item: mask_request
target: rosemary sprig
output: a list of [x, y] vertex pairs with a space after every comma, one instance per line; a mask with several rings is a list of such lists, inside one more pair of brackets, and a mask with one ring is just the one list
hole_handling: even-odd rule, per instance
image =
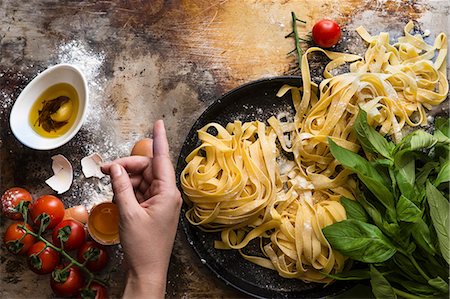
[[39, 125], [37, 126], [42, 126], [43, 129], [48, 132], [55, 131], [68, 123], [67, 121], [60, 122], [54, 121], [51, 117], [52, 114], [56, 113], [61, 106], [71, 100], [70, 98], [65, 96], [60, 96], [50, 100], [45, 100], [43, 103], [43, 108], [38, 111], [38, 118], [33, 126]]
[[288, 53], [289, 54], [294, 53], [292, 52], [297, 52], [298, 60], [298, 66], [300, 70], [301, 68], [301, 58], [304, 52], [300, 46], [300, 41], [304, 42], [308, 42], [308, 40], [299, 37], [297, 29], [297, 22], [302, 22], [300, 23], [306, 24], [306, 21], [301, 20], [296, 17], [295, 12], [291, 12], [292, 20], [292, 32], [285, 36], [285, 38], [292, 37], [294, 38], [295, 42], [295, 49]]

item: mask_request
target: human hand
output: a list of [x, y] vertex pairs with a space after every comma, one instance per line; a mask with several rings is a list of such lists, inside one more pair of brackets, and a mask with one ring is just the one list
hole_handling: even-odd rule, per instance
[[118, 206], [120, 215], [120, 239], [129, 268], [127, 284], [124, 293], [124, 297], [136, 298], [141, 297], [151, 298], [164, 297], [166, 282], [167, 271], [177, 227], [180, 208], [182, 202], [180, 193], [176, 187], [175, 174], [169, 155], [169, 148], [163, 121], [155, 122], [153, 132], [153, 150], [149, 148], [148, 152], [154, 154], [150, 157], [136, 156], [121, 158], [102, 166], [102, 172], [110, 175], [113, 188], [115, 201]]

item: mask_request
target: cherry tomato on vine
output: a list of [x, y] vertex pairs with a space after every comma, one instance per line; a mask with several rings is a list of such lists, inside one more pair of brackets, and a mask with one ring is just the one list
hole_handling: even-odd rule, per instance
[[108, 254], [105, 247], [93, 241], [88, 241], [80, 247], [77, 253], [77, 259], [80, 263], [84, 263], [89, 256], [91, 256], [91, 258], [85, 265], [90, 271], [94, 272], [98, 272], [105, 268], [108, 262], [109, 258]]
[[60, 256], [58, 252], [50, 247], [46, 247], [46, 243], [39, 241], [30, 247], [27, 253], [28, 256], [27, 261], [30, 269], [34, 272], [38, 274], [46, 274], [51, 273], [60, 262]]
[[[25, 230], [18, 226], [24, 226], [24, 222], [17, 222], [10, 225], [7, 229], [4, 236], [4, 242], [8, 250], [9, 251], [14, 254], [25, 254], [29, 249], [36, 241], [35, 237], [29, 234], [27, 234]], [[30, 225], [26, 224], [25, 223], [25, 227], [31, 231], [33, 231]]]
[[102, 285], [96, 282], [92, 282], [89, 286], [90, 287], [85, 288], [80, 291], [81, 297], [83, 299], [106, 299], [108, 298], [108, 294], [106, 288]]
[[79, 248], [84, 244], [86, 237], [86, 233], [83, 224], [78, 221], [70, 219], [68, 219], [61, 222], [54, 228], [52, 236], [53, 244], [59, 247], [63, 248], [68, 251]]
[[60, 222], [61, 222], [64, 216], [65, 211], [64, 206], [60, 199], [52, 195], [44, 195], [36, 200], [31, 208], [30, 213], [32, 220], [36, 226], [40, 226], [41, 220], [42, 215], [44, 214], [48, 216], [49, 220], [48, 226], [45, 228], [50, 229], [56, 226]]
[[339, 26], [335, 21], [325, 19], [321, 20], [315, 24], [312, 30], [312, 36], [314, 43], [323, 48], [329, 48], [337, 44], [341, 36], [341, 30]]
[[28, 205], [32, 203], [32, 197], [30, 193], [26, 190], [22, 188], [18, 187], [14, 187], [5, 191], [1, 198], [1, 206], [2, 212], [4, 216], [10, 219], [17, 220], [23, 220], [22, 214], [17, 210], [20, 202], [24, 202], [28, 204]]
[[57, 296], [62, 297], [71, 297], [77, 295], [79, 291], [83, 286], [84, 282], [84, 278], [80, 270], [75, 266], [70, 266], [68, 269], [64, 270], [67, 265], [58, 265], [52, 273], [50, 280], [50, 284], [53, 291]]

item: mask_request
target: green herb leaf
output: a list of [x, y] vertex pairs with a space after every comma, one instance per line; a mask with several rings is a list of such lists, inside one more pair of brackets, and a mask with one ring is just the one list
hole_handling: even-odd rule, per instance
[[435, 181], [434, 184], [437, 188], [440, 184], [444, 183], [448, 183], [450, 180], [450, 161], [448, 160], [443, 163]]
[[442, 132], [442, 133], [450, 138], [450, 119], [447, 117], [436, 117], [434, 122], [435, 128], [435, 130], [438, 130]]
[[389, 279], [390, 282], [394, 282], [400, 285], [408, 291], [414, 294], [417, 294], [425, 296], [437, 295], [437, 293], [436, 289], [427, 284], [423, 284], [416, 281], [405, 280], [404, 278], [400, 276], [400, 277], [392, 275], [391, 276], [390, 274]]
[[392, 287], [386, 278], [372, 265], [370, 265], [370, 278], [371, 276], [370, 282], [372, 287], [372, 291], [375, 297], [384, 299], [397, 298], [397, 296], [394, 291]]
[[352, 280], [365, 280], [370, 278], [370, 274], [369, 270], [364, 269], [366, 270], [352, 270], [335, 274], [321, 273], [328, 277], [337, 280], [347, 281]]
[[358, 177], [377, 198], [388, 210], [389, 213], [395, 212], [394, 203], [394, 199], [392, 193], [386, 185], [388, 185], [383, 176], [366, 160], [357, 154], [351, 151], [339, 146], [332, 140], [328, 138], [328, 141], [332, 155], [345, 167], [356, 173]]
[[421, 218], [422, 214], [421, 210], [411, 201], [407, 198], [405, 196], [401, 195], [398, 202], [397, 203], [397, 215], [399, 219], [399, 220], [407, 222], [417, 222]]
[[448, 283], [438, 276], [439, 277], [434, 278], [429, 280], [428, 283], [430, 285], [436, 289], [443, 293], [448, 293], [449, 291], [449, 287]]
[[416, 180], [415, 173], [415, 158], [411, 155], [403, 155], [401, 160], [395, 160], [396, 165], [396, 169], [395, 173], [396, 181], [401, 193], [405, 196], [409, 198], [414, 198], [416, 193], [415, 190], [415, 178]]
[[420, 282], [427, 283], [420, 274], [414, 266], [408, 257], [400, 253], [396, 253], [392, 259], [396, 266], [401, 270], [401, 274], [406, 276], [410, 278], [411, 280]]
[[396, 145], [393, 151], [395, 160], [400, 160], [401, 156], [413, 151], [430, 148], [434, 146], [438, 141], [438, 139], [432, 135], [422, 130], [416, 130], [405, 137]]
[[358, 201], [363, 207], [367, 213], [371, 218], [375, 224], [377, 226], [387, 235], [391, 237], [397, 236], [400, 228], [397, 223], [390, 223], [383, 218], [379, 210], [371, 203], [366, 199], [365, 195], [361, 191], [357, 190], [357, 195]]
[[438, 117], [436, 118], [435, 119], [435, 127], [436, 131], [440, 131], [441, 133], [449, 138], [450, 138], [450, 118]]
[[432, 255], [436, 254], [436, 250], [433, 244], [431, 236], [431, 233], [428, 226], [424, 221], [423, 219], [419, 219], [417, 222], [412, 224], [413, 228], [411, 231], [412, 236], [415, 242], [420, 248], [424, 250], [428, 253]]
[[386, 140], [383, 136], [367, 123], [367, 113], [363, 109], [359, 109], [359, 112], [354, 125], [353, 128], [354, 131], [357, 135], [358, 140], [365, 150], [371, 152], [379, 154], [389, 160], [394, 160], [390, 152], [394, 149], [394, 145]]
[[449, 265], [450, 263], [449, 240], [449, 203], [447, 199], [443, 196], [439, 190], [430, 183], [428, 181], [426, 187], [427, 199], [430, 209], [430, 214], [435, 231], [436, 231], [439, 243], [439, 247], [442, 255]]
[[420, 187], [420, 188], [425, 187], [426, 183], [427, 180], [431, 173], [435, 171], [441, 167], [441, 163], [435, 161], [431, 161], [426, 163], [425, 163], [423, 167], [422, 167], [418, 170], [416, 170], [416, 182], [415, 180], [416, 185]]
[[340, 202], [344, 207], [346, 211], [347, 219], [352, 219], [359, 220], [363, 222], [368, 222], [368, 216], [363, 207], [356, 200], [352, 200], [344, 197], [342, 197]]
[[387, 237], [381, 232], [379, 228], [373, 225], [362, 222], [358, 220], [348, 219], [323, 228], [323, 233], [334, 249], [351, 258], [360, 261], [368, 263], [380, 263], [385, 261], [394, 255], [397, 250]]

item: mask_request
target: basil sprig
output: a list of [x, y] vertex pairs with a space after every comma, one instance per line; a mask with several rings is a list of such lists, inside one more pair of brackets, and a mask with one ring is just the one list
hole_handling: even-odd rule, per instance
[[450, 239], [449, 226], [450, 138], [449, 120], [441, 118], [435, 119], [435, 129], [433, 134], [420, 130], [415, 131], [406, 136], [396, 145], [385, 138], [367, 123], [367, 113], [361, 109], [353, 127], [353, 132], [357, 137], [367, 158], [337, 145], [332, 139], [328, 140], [331, 153], [344, 167], [353, 171], [359, 180], [356, 192], [357, 201], [344, 198], [340, 200], [347, 213], [347, 219], [324, 228], [323, 233], [333, 248], [351, 259], [368, 264], [366, 269], [359, 269], [333, 275], [335, 279], [349, 280], [370, 279], [372, 290], [376, 298], [389, 298], [448, 297], [449, 288]]

